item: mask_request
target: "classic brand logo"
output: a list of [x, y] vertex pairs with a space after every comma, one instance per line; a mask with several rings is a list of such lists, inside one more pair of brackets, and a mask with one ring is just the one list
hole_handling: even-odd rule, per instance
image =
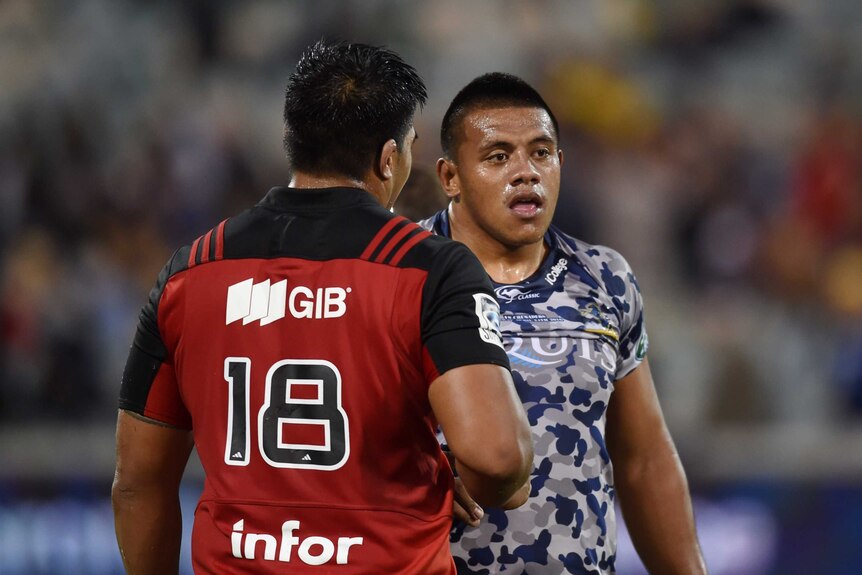
[[233, 525], [231, 536], [231, 550], [234, 558], [254, 560], [259, 550], [258, 543], [263, 543], [263, 560], [270, 561], [290, 562], [293, 549], [297, 546], [297, 559], [307, 565], [318, 566], [331, 561], [335, 556], [335, 564], [341, 565], [348, 564], [350, 547], [363, 545], [363, 537], [338, 537], [336, 543], [327, 537], [313, 536], [301, 539], [294, 534], [300, 527], [300, 520], [288, 520], [282, 524], [280, 544], [273, 534], [244, 533], [244, 520], [240, 520]]
[[303, 286], [295, 286], [288, 295], [287, 279], [273, 284], [268, 280], [255, 284], [253, 278], [228, 286], [226, 310], [226, 325], [242, 319], [243, 326], [259, 320], [261, 326], [267, 325], [285, 317], [287, 312], [294, 318], [319, 319], [341, 317], [346, 311], [346, 298], [352, 288], [330, 287], [313, 289]]
[[495, 289], [495, 293], [498, 299], [506, 303], [510, 303], [517, 300], [523, 300], [541, 297], [542, 293], [531, 293], [515, 286], [502, 286]]

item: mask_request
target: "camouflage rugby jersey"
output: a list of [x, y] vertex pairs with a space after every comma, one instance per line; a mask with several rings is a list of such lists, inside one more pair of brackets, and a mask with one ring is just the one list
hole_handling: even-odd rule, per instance
[[[605, 415], [615, 382], [635, 369], [646, 355], [647, 338], [644, 326], [640, 288], [626, 261], [611, 248], [590, 245], [569, 236], [552, 226], [543, 240], [551, 249], [537, 273], [514, 285], [494, 284], [501, 307], [501, 327], [517, 390], [527, 412], [533, 435], [535, 456], [530, 499], [523, 507], [511, 511], [489, 510], [478, 529], [456, 522], [451, 533], [452, 550], [459, 574], [591, 574], [613, 574], [616, 548], [613, 470], [605, 445]], [[450, 236], [448, 216], [445, 210], [419, 224], [440, 235]]]

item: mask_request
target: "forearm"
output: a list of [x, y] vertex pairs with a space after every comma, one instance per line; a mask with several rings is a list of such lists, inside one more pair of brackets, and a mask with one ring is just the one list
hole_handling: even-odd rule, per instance
[[615, 476], [616, 490], [625, 522], [637, 552], [650, 573], [665, 575], [706, 575], [706, 569], [697, 539], [690, 496], [683, 469], [676, 454], [668, 450], [617, 466], [615, 461]]
[[509, 371], [500, 366], [491, 364], [464, 365], [450, 370], [435, 380], [429, 388], [429, 401], [445, 436], [464, 486], [476, 502], [483, 506], [498, 507], [507, 503], [529, 477], [534, 457], [531, 431], [524, 409], [516, 393]]
[[115, 482], [112, 492], [112, 502], [114, 513], [116, 534], [121, 554], [126, 571], [129, 575], [169, 575], [178, 573], [182, 528], [181, 509], [177, 493], [168, 494], [157, 490], [136, 490], [125, 488]]

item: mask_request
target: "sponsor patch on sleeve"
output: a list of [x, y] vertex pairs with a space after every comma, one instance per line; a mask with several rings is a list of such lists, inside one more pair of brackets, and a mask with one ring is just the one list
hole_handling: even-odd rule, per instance
[[500, 310], [498, 302], [488, 294], [482, 293], [477, 293], [472, 295], [475, 301], [475, 312], [479, 320], [479, 333], [481, 338], [484, 342], [496, 345], [503, 349], [502, 335], [500, 329]]
[[637, 361], [643, 360], [646, 355], [648, 347], [648, 338], [647, 333], [648, 332], [644, 331], [638, 343], [635, 354]]

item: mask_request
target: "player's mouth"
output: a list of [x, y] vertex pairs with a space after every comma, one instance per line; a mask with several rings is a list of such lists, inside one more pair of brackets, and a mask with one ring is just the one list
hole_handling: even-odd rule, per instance
[[524, 218], [530, 218], [534, 217], [541, 211], [544, 204], [544, 200], [538, 193], [531, 191], [525, 191], [523, 192], [518, 192], [508, 201], [508, 207], [517, 217]]

